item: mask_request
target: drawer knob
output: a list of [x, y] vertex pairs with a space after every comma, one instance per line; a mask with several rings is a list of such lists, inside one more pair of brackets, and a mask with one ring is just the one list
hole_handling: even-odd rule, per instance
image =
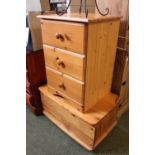
[[59, 84], [59, 88], [60, 88], [64, 90], [66, 90], [66, 88], [64, 84], [62, 83]]
[[61, 39], [59, 40], [64, 41], [64, 38], [62, 34], [58, 33], [55, 34], [56, 39]]
[[65, 98], [57, 92], [56, 90], [53, 94], [53, 95], [61, 98]]
[[65, 66], [64, 62], [57, 57], [56, 60], [58, 65], [64, 68], [65, 68]]

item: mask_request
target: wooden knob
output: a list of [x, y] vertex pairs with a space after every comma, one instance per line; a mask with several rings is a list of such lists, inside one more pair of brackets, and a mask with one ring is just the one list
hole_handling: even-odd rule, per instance
[[59, 86], [59, 88], [63, 88], [61, 89], [66, 90], [66, 88], [64, 84], [62, 83], [60, 83]]
[[61, 98], [65, 98], [57, 92], [56, 90], [53, 94], [53, 95]]
[[58, 65], [64, 68], [65, 68], [65, 66], [64, 62], [57, 57], [56, 60]]
[[58, 33], [55, 34], [56, 39], [60, 39], [62, 42], [64, 39], [64, 38], [62, 34]]

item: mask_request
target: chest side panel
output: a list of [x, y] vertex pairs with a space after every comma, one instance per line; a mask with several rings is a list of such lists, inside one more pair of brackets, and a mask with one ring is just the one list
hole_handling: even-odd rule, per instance
[[86, 111], [101, 100], [111, 89], [111, 85], [113, 73], [114, 63], [115, 61], [116, 49], [118, 34], [120, 21], [118, 20], [114, 20], [112, 21], [102, 22], [89, 24], [88, 27], [88, 39], [87, 56], [86, 73], [85, 84], [86, 82], [85, 89], [85, 99], [84, 101], [85, 107], [84, 111]]

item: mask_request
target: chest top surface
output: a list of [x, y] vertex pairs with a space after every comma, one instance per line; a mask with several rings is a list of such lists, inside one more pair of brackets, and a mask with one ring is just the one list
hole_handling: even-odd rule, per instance
[[75, 22], [88, 23], [98, 22], [102, 21], [113, 20], [117, 20], [121, 18], [120, 16], [102, 16], [97, 14], [91, 13], [89, 13], [87, 18], [86, 18], [84, 13], [78, 14], [80, 13], [68, 13], [66, 14], [65, 14], [61, 16], [60, 16], [56, 14], [40, 15], [39, 14], [38, 18], [52, 20], [67, 21]]

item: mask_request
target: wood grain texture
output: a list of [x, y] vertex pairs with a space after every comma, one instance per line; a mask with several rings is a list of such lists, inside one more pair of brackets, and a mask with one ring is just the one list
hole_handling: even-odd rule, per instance
[[55, 100], [57, 102], [59, 102], [65, 105], [66, 104], [68, 104], [76, 109], [81, 112], [83, 112], [83, 105], [82, 104], [77, 102], [71, 98], [67, 96], [63, 93], [48, 85], [47, 88], [47, 90], [51, 95], [54, 101]]
[[129, 51], [129, 25], [127, 25], [125, 37], [126, 37], [126, 39], [124, 47], [126, 49]]
[[[111, 15], [115, 15], [122, 16], [120, 26], [118, 42], [117, 47], [118, 47], [117, 52], [115, 63], [114, 73], [112, 85], [112, 92], [115, 93], [120, 94], [120, 103], [126, 102], [125, 101], [125, 99], [127, 99], [129, 95], [128, 86], [127, 86], [129, 82], [128, 79], [129, 81], [128, 77], [124, 82], [123, 77], [123, 75], [126, 69], [125, 64], [126, 58], [128, 54], [129, 48], [129, 0], [106, 0], [102, 1], [98, 0], [97, 1], [102, 12], [103, 10], [104, 12], [103, 8], [108, 7], [110, 10], [109, 14]], [[123, 83], [125, 82], [126, 84], [124, 85]]]
[[91, 24], [88, 25], [88, 41], [87, 56], [86, 75], [85, 84], [86, 82], [85, 88], [84, 111], [86, 111], [92, 107], [100, 100], [109, 92], [111, 91], [111, 87], [113, 72], [115, 58], [117, 41], [120, 20], [117, 21], [106, 22]]
[[69, 136], [73, 139], [78, 143], [88, 150], [91, 151], [93, 150], [93, 144], [92, 139], [91, 141], [89, 137], [89, 140], [83, 133], [79, 131], [74, 127], [69, 127], [71, 126], [66, 123], [68, 122], [65, 122], [59, 119], [52, 114], [51, 113], [47, 113], [49, 112], [45, 110], [43, 112], [46, 117], [50, 120], [56, 125]]
[[100, 122], [95, 126], [96, 132], [95, 139], [95, 143], [99, 144], [98, 143], [99, 140], [100, 142], [100, 138], [103, 137], [103, 133], [104, 134], [108, 131], [109, 127], [116, 125], [116, 117], [118, 108], [116, 107], [114, 108], [110, 111], [106, 117], [103, 118], [105, 119], [100, 120]]
[[[117, 121], [115, 121], [111, 124], [110, 125], [110, 126], [106, 128], [106, 131], [104, 132], [99, 132], [102, 134], [100, 136], [95, 142], [93, 150], [106, 138], [106, 135], [107, 137], [109, 133], [110, 135], [110, 133], [115, 126], [117, 125]], [[102, 125], [103, 125], [103, 124], [102, 123]], [[102, 129], [102, 128], [101, 127], [101, 129]], [[97, 134], [97, 131], [96, 132]]]
[[93, 108], [92, 112], [84, 114], [78, 111], [67, 104], [62, 104], [64, 103], [58, 102], [52, 97], [54, 96], [50, 94], [47, 89], [47, 85], [39, 88], [41, 92], [41, 96], [43, 104], [44, 114], [61, 129], [80, 144], [89, 150], [93, 150], [98, 145], [101, 140], [103, 140], [112, 129], [116, 123], [116, 113], [117, 107], [115, 103], [117, 96], [114, 95], [113, 97], [111, 95], [113, 94], [110, 94], [111, 97], [107, 95], [106, 99], [107, 101], [109, 97], [114, 99], [112, 100], [114, 101], [109, 100], [109, 102], [102, 100], [103, 104], [98, 104], [98, 106]]
[[[114, 75], [112, 85], [112, 92], [119, 94], [121, 94], [120, 97], [120, 102], [119, 104], [125, 103], [125, 99], [127, 99], [129, 95], [130, 94], [126, 91], [128, 80], [127, 78], [125, 82], [123, 79], [123, 74], [126, 67], [125, 66], [126, 57], [127, 57], [129, 49], [129, 1], [127, 0], [110, 0], [112, 1], [105, 0], [105, 5], [109, 7], [110, 7], [110, 13], [111, 15], [115, 14], [117, 15], [121, 15], [122, 17], [120, 25], [120, 29], [119, 33], [117, 54], [115, 64]], [[99, 0], [98, 2], [100, 3]]]
[[126, 51], [118, 51], [118, 52], [120, 55], [116, 57], [115, 68], [114, 75], [113, 79], [112, 92], [114, 92], [120, 95], [119, 99], [118, 105], [119, 109], [117, 114], [118, 120], [129, 108], [129, 62], [128, 58], [127, 53]]
[[74, 79], [64, 74], [62, 74], [62, 73], [52, 69], [48, 67], [46, 67], [47, 82], [49, 86], [53, 87], [57, 90], [61, 92], [65, 95], [70, 97], [77, 102], [81, 104], [83, 104], [83, 93], [84, 83], [80, 81]]
[[[85, 52], [87, 61], [85, 65], [82, 66], [82, 72], [85, 71], [85, 76], [82, 75], [82, 82], [84, 78], [84, 83], [86, 83], [85, 87], [79, 89], [78, 91], [74, 90], [75, 93], [73, 95], [70, 85], [69, 92], [66, 93], [66, 89], [64, 87], [64, 82], [62, 82], [64, 72], [66, 75], [67, 73], [60, 70], [55, 65], [55, 69], [60, 71], [59, 76], [52, 75], [48, 69], [47, 73], [48, 81], [48, 85], [54, 88], [63, 93], [69, 97], [74, 99], [75, 101], [84, 105], [84, 112], [88, 111], [91, 108], [102, 99], [105, 95], [111, 91], [111, 87], [115, 57], [116, 51], [116, 47], [118, 34], [120, 21], [119, 17], [113, 18], [115, 17], [107, 17], [108, 21], [106, 18], [102, 18], [98, 16], [90, 14], [88, 20], [98, 21], [98, 23], [95, 22], [86, 24], [80, 24], [85, 30], [84, 38], [87, 39], [83, 41], [83, 36], [82, 40], [83, 43], [87, 48]], [[70, 26], [75, 24], [75, 28], [79, 27], [77, 23], [65, 22], [69, 19], [73, 20], [72, 16], [76, 15], [71, 13], [71, 16], [67, 13], [68, 19], [65, 18], [63, 22], [58, 21], [54, 21], [53, 19], [62, 20], [63, 17], [52, 16], [48, 16], [51, 21], [47, 20], [42, 20], [43, 23], [42, 30], [46, 38], [51, 31], [56, 33], [58, 31], [52, 30], [52, 25], [57, 28], [57, 27], [65, 29], [63, 25], [67, 25], [66, 28], [68, 30]], [[70, 61], [70, 62], [74, 60], [71, 57], [66, 59], [66, 63]], [[51, 24], [49, 29], [45, 26], [47, 28], [43, 29], [44, 25], [49, 25], [47, 24]], [[61, 82], [63, 85], [63, 89], [58, 87]], [[49, 62], [48, 64], [54, 63], [54, 61], [46, 60]], [[74, 76], [74, 72], [73, 74], [72, 70], [69, 76]], [[39, 16], [42, 18], [46, 18], [46, 16]], [[69, 80], [67, 80], [68, 85], [69, 87]], [[71, 33], [74, 29], [70, 29]], [[52, 53], [51, 57], [55, 55]], [[82, 16], [79, 17], [83, 20]], [[51, 44], [55, 44], [53, 41]], [[55, 51], [54, 47], [52, 51]], [[46, 66], [52, 67], [51, 65]], [[72, 89], [77, 88], [76, 86]], [[76, 72], [76, 68], [74, 71]], [[57, 24], [60, 23], [60, 25]], [[44, 43], [47, 44], [47, 42]], [[43, 45], [46, 46], [48, 45]], [[57, 53], [59, 52], [54, 52]]]
[[85, 60], [85, 55], [80, 55], [75, 53], [60, 49], [50, 46], [44, 45], [44, 54], [46, 66], [50, 67], [57, 70], [61, 72], [69, 75], [82, 81], [84, 80], [84, 76]]
[[[64, 16], [48, 15], [39, 16], [42, 20], [42, 32], [44, 36], [44, 48], [53, 46], [52, 49], [53, 54], [50, 55], [50, 48], [45, 49], [46, 56], [52, 60], [45, 59], [46, 63], [47, 85], [45, 86], [39, 87], [43, 104], [44, 114], [53, 122], [66, 133], [75, 140], [87, 149], [92, 150], [103, 140], [117, 123], [117, 119], [116, 119], [118, 107], [118, 96], [112, 93], [111, 92], [111, 87], [117, 42], [118, 34], [119, 33], [120, 17], [109, 16], [103, 17], [98, 15], [90, 14], [87, 19], [83, 14], [65, 14]], [[74, 71], [78, 70], [76, 79], [75, 77], [76, 74], [71, 70], [62, 71], [57, 68], [52, 57], [56, 57], [57, 60], [64, 59], [66, 65], [72, 61], [76, 61], [75, 56], [79, 57], [75, 65], [73, 62], [72, 66], [80, 65], [81, 69], [79, 75], [79, 71], [76, 66]], [[65, 34], [73, 34], [73, 40], [78, 42], [64, 44], [66, 37], [64, 38]], [[59, 41], [55, 41], [51, 39], [51, 32], [53, 34], [62, 34], [55, 37], [61, 40]], [[86, 64], [82, 65], [80, 64], [84, 57], [86, 60]], [[81, 74], [81, 71], [84, 72], [83, 79], [78, 80]], [[70, 38], [71, 37], [67, 37], [69, 42]], [[60, 33], [56, 30], [62, 31]], [[55, 68], [51, 67], [55, 65]], [[61, 50], [57, 48], [62, 48]]]
[[117, 48], [117, 52], [115, 60], [115, 64], [113, 76], [111, 91], [114, 93], [115, 93], [119, 95], [120, 93], [123, 81], [123, 74], [125, 66], [125, 63], [127, 55], [127, 51], [121, 48]]
[[129, 110], [129, 100], [127, 97], [126, 100], [125, 99], [121, 105], [120, 103], [121, 107], [120, 105], [117, 113], [117, 119], [120, 119], [123, 114]]
[[[73, 51], [79, 53], [84, 53], [85, 51], [85, 31], [85, 27], [83, 24], [63, 22], [57, 21], [41, 20], [42, 24], [41, 23], [42, 28], [42, 32], [43, 42], [45, 44], [50, 45], [61, 48], [67, 50]], [[56, 36], [56, 33], [62, 36], [58, 39]]]
[[[91, 139], [93, 140], [94, 138], [94, 128], [91, 128], [91, 126], [85, 122], [83, 121], [75, 115], [73, 115], [75, 114], [68, 111], [64, 108], [63, 108], [58, 104], [54, 101], [50, 100], [47, 96], [43, 95], [42, 94], [42, 98], [43, 106], [44, 110], [49, 112], [50, 113], [51, 113], [56, 116], [54, 117], [58, 117], [62, 120], [64, 119], [65, 122], [70, 123], [67, 125], [75, 126], [79, 131], [84, 132], [85, 132], [85, 136], [86, 135]], [[82, 130], [85, 129], [85, 131]]]
[[[90, 113], [82, 113], [79, 111], [75, 109], [75, 108], [68, 104], [65, 104], [61, 102], [57, 102], [57, 104], [58, 104], [72, 113], [73, 113], [81, 119], [88, 123], [88, 124], [95, 125], [99, 122], [99, 120], [103, 119], [112, 109], [116, 107], [117, 99], [118, 101], [118, 96], [114, 94], [110, 93], [109, 93], [88, 112]], [[53, 94], [52, 94], [48, 91], [48, 87], [46, 85], [44, 86], [39, 87], [39, 89], [44, 95], [48, 96], [51, 100], [55, 100], [56, 103], [56, 101], [54, 97], [53, 99]]]
[[126, 57], [125, 62], [123, 76], [121, 85], [120, 96], [120, 104], [125, 104], [123, 102], [127, 99], [129, 98], [129, 61], [128, 57]]
[[38, 18], [45, 19], [55, 20], [62, 21], [74, 22], [78, 23], [76, 22], [83, 23], [89, 23], [104, 22], [113, 20], [117, 20], [121, 18], [122, 17], [114, 15], [112, 16], [108, 15], [106, 16], [102, 16], [97, 14], [91, 13], [89, 13], [87, 18], [86, 19], [85, 13], [80, 13], [82, 14], [76, 13], [66, 13], [68, 14], [64, 14], [63, 16], [60, 16], [56, 14], [41, 15], [37, 16]]

